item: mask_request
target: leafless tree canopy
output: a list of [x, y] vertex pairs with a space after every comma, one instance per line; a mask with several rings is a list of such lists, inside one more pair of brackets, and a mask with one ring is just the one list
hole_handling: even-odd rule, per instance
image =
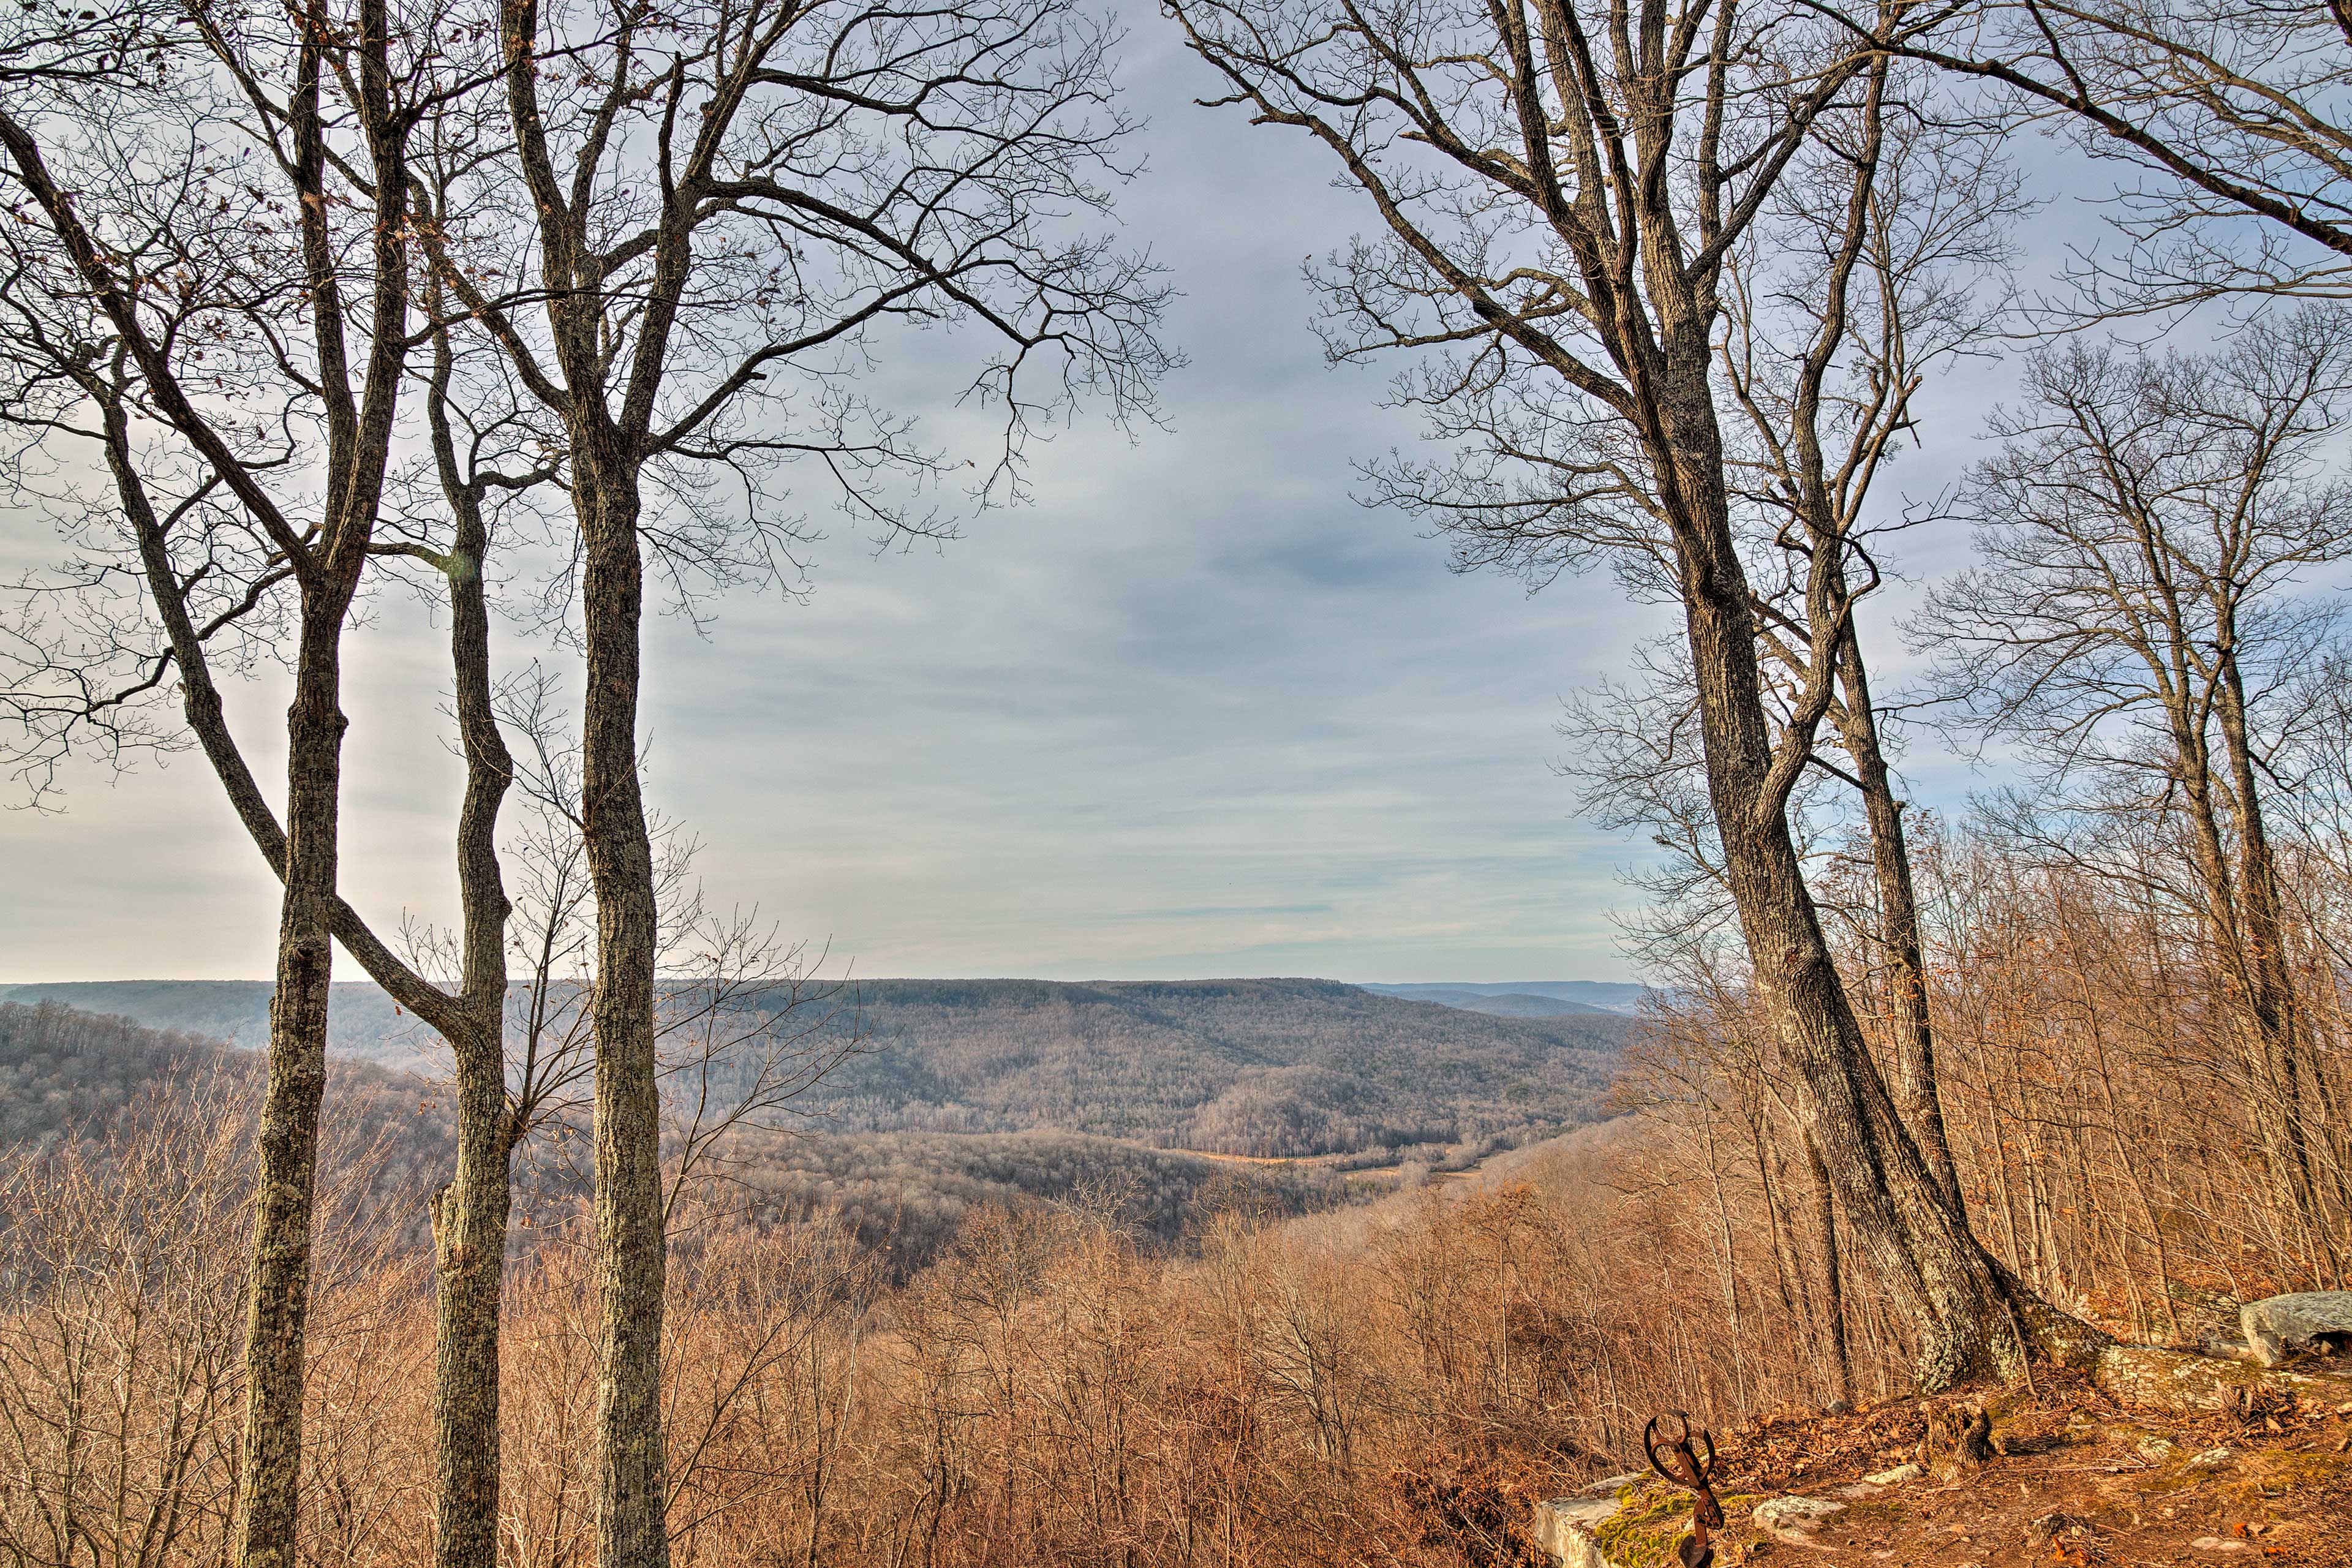
[[2116, 226], [2122, 247], [2085, 254], [2076, 276], [2090, 312], [2158, 310], [2222, 296], [2341, 296], [2352, 235], [2343, 170], [2352, 134], [2342, 95], [2352, 62], [2352, 17], [2333, 5], [2238, 7], [2194, 0], [2125, 4], [2001, 0], [1953, 6], [1909, 47], [1919, 58], [1997, 88], [1999, 107], [2068, 133], [2083, 152], [2119, 174]]

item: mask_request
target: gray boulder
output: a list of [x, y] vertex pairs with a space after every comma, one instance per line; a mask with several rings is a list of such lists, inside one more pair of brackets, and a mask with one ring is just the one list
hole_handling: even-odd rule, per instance
[[2242, 1332], [2255, 1359], [2264, 1367], [2275, 1367], [2292, 1357], [2306, 1353], [2335, 1355], [2352, 1351], [2352, 1291], [2322, 1291], [2284, 1295], [2246, 1303], [2239, 1310]]
[[1536, 1543], [1563, 1568], [1618, 1568], [1599, 1543], [1599, 1531], [1622, 1510], [1621, 1492], [1643, 1485], [1648, 1478], [1640, 1471], [1593, 1480], [1571, 1496], [1541, 1502], [1536, 1507], [1533, 1531]]

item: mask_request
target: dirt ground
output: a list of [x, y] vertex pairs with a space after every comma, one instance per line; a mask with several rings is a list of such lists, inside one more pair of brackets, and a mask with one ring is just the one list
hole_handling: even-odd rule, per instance
[[[2156, 1417], [2126, 1408], [2081, 1380], [2043, 1375], [2036, 1388], [1997, 1396], [1990, 1404], [1996, 1455], [1984, 1468], [1947, 1487], [1921, 1476], [1868, 1482], [1917, 1458], [1927, 1405], [1901, 1400], [1846, 1416], [1769, 1419], [1723, 1439], [1715, 1483], [1730, 1523], [1717, 1552], [1718, 1565], [1817, 1561], [2003, 1568], [2034, 1564], [2287, 1563], [2352, 1566], [2352, 1403], [2336, 1409], [2279, 1406], [2243, 1416]], [[1672, 1543], [1687, 1525], [1687, 1509], [1654, 1481], [1604, 1541], [1625, 1563], [1673, 1563]], [[1751, 1517], [1757, 1502], [1787, 1493], [1843, 1503], [1817, 1531], [1771, 1533]]]

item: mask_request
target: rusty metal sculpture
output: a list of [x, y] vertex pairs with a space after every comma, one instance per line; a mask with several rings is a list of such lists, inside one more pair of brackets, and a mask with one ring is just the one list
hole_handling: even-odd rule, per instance
[[1680, 1436], [1669, 1441], [1662, 1440], [1658, 1429], [1661, 1418], [1654, 1415], [1644, 1428], [1643, 1447], [1652, 1468], [1666, 1480], [1693, 1492], [1693, 1531], [1679, 1543], [1676, 1553], [1684, 1568], [1707, 1568], [1714, 1563], [1713, 1533], [1725, 1528], [1725, 1517], [1710, 1485], [1717, 1458], [1711, 1434], [1703, 1428], [1696, 1432], [1696, 1446], [1686, 1412], [1670, 1411], [1681, 1426]]

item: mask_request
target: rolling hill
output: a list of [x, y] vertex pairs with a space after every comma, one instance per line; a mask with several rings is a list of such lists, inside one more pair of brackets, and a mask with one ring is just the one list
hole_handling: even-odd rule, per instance
[[[147, 1028], [125, 1017], [93, 1015], [47, 1001], [27, 1005], [0, 999], [0, 1152], [39, 1150], [125, 1122], [142, 1132], [159, 1118], [201, 1104], [206, 1117], [246, 1118], [257, 1106], [264, 1075], [259, 1056], [192, 1034]], [[453, 1145], [446, 1113], [432, 1084], [364, 1061], [345, 1059], [331, 1066], [325, 1140], [333, 1151], [370, 1150], [373, 1178], [389, 1190], [404, 1186], [419, 1191], [445, 1177]]]
[[[1475, 1142], [1593, 1121], [1633, 1020], [1601, 1011], [1549, 1017], [1496, 1016], [1312, 979], [1187, 982], [867, 981], [856, 986], [857, 1009], [836, 1014], [818, 1037], [838, 1043], [854, 1027], [861, 1046], [800, 1103], [825, 1131], [1003, 1133], [1053, 1131], [1218, 1153], [1280, 1157]], [[212, 1036], [251, 1046], [266, 1037], [268, 985], [259, 983], [130, 982], [6, 987], [0, 998], [121, 1015], [150, 1027]], [[437, 1071], [438, 1042], [369, 984], [336, 986], [330, 1042], [336, 1054], [384, 1066]]]

